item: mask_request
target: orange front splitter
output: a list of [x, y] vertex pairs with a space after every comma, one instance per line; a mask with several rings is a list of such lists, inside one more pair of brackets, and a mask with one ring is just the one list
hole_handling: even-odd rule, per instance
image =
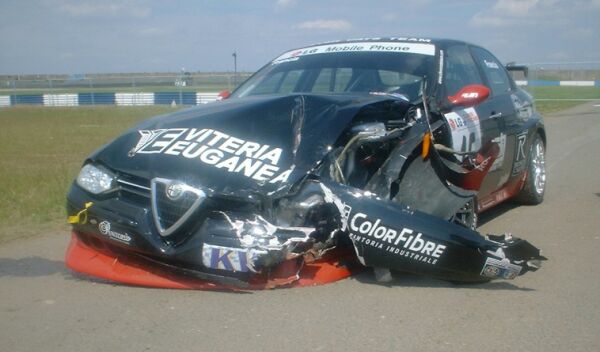
[[296, 261], [288, 261], [278, 266], [276, 270], [271, 272], [268, 277], [264, 275], [257, 275], [250, 282], [248, 287], [243, 288], [215, 283], [175, 273], [141, 258], [118, 254], [108, 250], [99, 250], [83, 243], [74, 232], [66, 253], [65, 260], [66, 266], [72, 270], [80, 273], [99, 278], [130, 285], [161, 288], [211, 290], [257, 290], [278, 287], [296, 287], [320, 285], [345, 279], [361, 269], [352, 252], [346, 251], [329, 252], [325, 257], [316, 261], [298, 266]]

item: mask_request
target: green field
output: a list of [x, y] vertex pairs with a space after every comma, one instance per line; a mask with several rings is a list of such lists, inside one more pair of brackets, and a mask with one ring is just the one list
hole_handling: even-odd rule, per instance
[[65, 195], [69, 185], [77, 174], [85, 157], [100, 146], [120, 134], [123, 130], [148, 117], [176, 110], [169, 107], [110, 107], [45, 108], [41, 107], [13, 107], [0, 110], [0, 184], [0, 242], [58, 228], [65, 228]]
[[[536, 100], [536, 105], [539, 111], [543, 114], [558, 111], [581, 104], [585, 102], [577, 99], [600, 99], [600, 87], [527, 87], [526, 89], [533, 95]], [[545, 100], [547, 99], [557, 99], [555, 100]]]
[[[29, 235], [59, 230], [67, 233], [68, 228], [65, 223], [65, 195], [70, 184], [77, 174], [85, 157], [94, 150], [118, 135], [124, 130], [139, 121], [151, 116], [177, 110], [166, 106], [140, 107], [121, 107], [111, 106], [56, 108], [18, 106], [0, 109], [0, 190], [0, 242]], [[591, 99], [600, 98], [600, 87], [541, 87], [532, 90], [536, 98], [543, 99], [553, 98], [560, 99], [582, 98]], [[545, 113], [560, 110], [583, 102], [581, 101], [550, 101], [540, 100], [537, 104], [539, 110]]]

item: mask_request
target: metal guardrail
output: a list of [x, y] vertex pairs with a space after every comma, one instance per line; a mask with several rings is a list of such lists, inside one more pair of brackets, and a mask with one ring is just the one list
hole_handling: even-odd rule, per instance
[[193, 92], [167, 92], [149, 93], [145, 92], [131, 93], [107, 93], [78, 93], [56, 94], [39, 94], [17, 95], [0, 95], [0, 107], [6, 106], [19, 105], [68, 106], [103, 105], [134, 106], [161, 105], [198, 105], [212, 102], [218, 100], [218, 92], [212, 92], [201, 93]]
[[232, 73], [196, 73], [182, 72], [183, 73], [151, 74], [102, 74], [80, 75], [0, 75], [0, 95], [47, 94], [82, 93], [125, 92], [208, 92], [226, 90], [232, 90], [252, 74], [248, 72]]
[[593, 87], [595, 86], [600, 87], [600, 81], [561, 81], [539, 80], [515, 80], [516, 84], [520, 86], [530, 86], [534, 87], [551, 86], [582, 86]]

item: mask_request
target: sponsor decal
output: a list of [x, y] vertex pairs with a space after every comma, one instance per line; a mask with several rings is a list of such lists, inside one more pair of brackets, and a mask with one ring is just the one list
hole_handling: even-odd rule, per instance
[[[354, 38], [343, 40], [344, 42], [362, 42], [367, 41], [371, 42], [376, 41], [405, 41], [414, 42], [427, 43], [431, 43], [431, 39], [426, 38], [404, 37], [390, 37], [386, 38], [378, 37], [374, 37], [370, 38]], [[323, 42], [316, 45], [319, 45], [341, 43], [342, 40], [337, 40], [335, 41], [331, 41]]]
[[526, 161], [527, 161], [525, 148], [527, 139], [527, 131], [526, 131], [516, 136], [515, 160], [512, 173], [513, 176], [518, 174], [524, 171], [526, 167]]
[[214, 269], [224, 270], [238, 272], [249, 272], [248, 261], [248, 250], [239, 248], [235, 248], [225, 247], [207, 244], [204, 244], [202, 250], [202, 259], [203, 265], [209, 268]]
[[351, 210], [352, 212], [352, 207], [344, 203], [343, 204], [343, 211], [341, 215], [341, 220], [342, 224], [341, 229], [342, 231], [346, 231], [348, 228], [348, 220], [350, 216]]
[[111, 229], [111, 223], [107, 221], [103, 221], [98, 224], [98, 228], [100, 232], [100, 233], [112, 239], [122, 243], [129, 244], [130, 244], [132, 238], [126, 233], [122, 233], [115, 231]]
[[408, 41], [415, 42], [430, 43], [431, 41], [431, 39], [422, 38], [406, 37], [391, 37], [390, 40], [397, 41]]
[[495, 69], [499, 69], [499, 65], [496, 62], [492, 61], [488, 61], [484, 59], [484, 64], [489, 68]]
[[442, 84], [443, 82], [443, 77], [444, 59], [444, 51], [442, 50], [440, 50], [438, 73], [438, 84]]
[[[475, 152], [480, 150], [482, 135], [479, 117], [473, 107], [451, 112], [444, 115], [444, 116], [450, 127], [452, 140], [452, 149], [463, 152]], [[461, 157], [464, 159], [465, 156]]]
[[171, 129], [147, 130], [139, 130], [140, 140], [128, 155], [133, 157], [139, 154], [160, 154], [196, 160], [207, 165], [251, 178], [257, 181], [267, 181], [274, 183], [286, 181], [292, 170], [280, 171], [279, 163], [283, 149], [241, 139], [213, 129], [180, 128], [169, 128]]
[[491, 159], [491, 157], [492, 156], [488, 157], [480, 163], [481, 164], [475, 166], [475, 170], [476, 169], [483, 172], [489, 163]]
[[522, 269], [522, 267], [511, 263], [506, 259], [500, 260], [488, 257], [484, 265], [480, 275], [491, 278], [513, 279], [518, 276]]
[[446, 246], [423, 238], [423, 234], [409, 228], [396, 229], [385, 226], [380, 219], [370, 220], [367, 214], [358, 212], [352, 216], [348, 216], [348, 223], [351, 234], [350, 237], [355, 243], [360, 243], [412, 260], [432, 265], [436, 264], [445, 251]]
[[378, 41], [376, 42], [353, 42], [321, 45], [290, 51], [285, 53], [274, 60], [273, 63], [279, 63], [305, 56], [317, 54], [323, 54], [345, 52], [386, 52], [409, 53], [426, 55], [431, 56], [435, 55], [435, 45], [427, 43], [418, 43], [412, 42], [404, 43], [396, 41]]

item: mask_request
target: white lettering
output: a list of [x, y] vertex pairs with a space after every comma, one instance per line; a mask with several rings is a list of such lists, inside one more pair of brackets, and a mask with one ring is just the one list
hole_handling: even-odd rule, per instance
[[221, 150], [225, 152], [233, 154], [244, 143], [244, 140], [238, 138], [232, 137], [231, 137], [225, 141], [219, 148]]
[[281, 156], [282, 152], [283, 151], [279, 148], [274, 148], [261, 156], [257, 159], [262, 160], [266, 159], [270, 160], [272, 165], [277, 165]]
[[205, 163], [210, 165], [214, 165], [220, 161], [223, 157], [223, 153], [219, 150], [215, 149], [209, 149], [204, 153], [200, 156], [200, 160]]
[[[208, 147], [205, 145], [200, 145], [197, 143], [192, 143], [183, 151], [182, 155], [187, 158], [195, 158], [202, 154]], [[198, 146], [200, 147], [195, 150], [194, 152], [194, 149]]]
[[276, 177], [272, 179], [269, 183], [286, 182], [288, 178], [292, 171], [291, 169], [283, 172]]
[[355, 231], [359, 231], [359, 229], [356, 224], [356, 220], [360, 218], [366, 218], [366, 215], [361, 213], [357, 213], [352, 219], [351, 221], [350, 228]]
[[436, 258], [439, 258], [444, 251], [446, 247], [445, 245], [438, 245], [435, 250], [432, 256]]
[[235, 172], [238, 172], [243, 171], [244, 176], [251, 177], [258, 168], [263, 164], [261, 161], [257, 161], [250, 159], [244, 159], [238, 166]]
[[201, 129], [200, 131], [196, 131], [198, 130], [194, 128], [190, 130], [190, 132], [186, 135], [185, 139], [186, 141], [190, 141], [198, 137], [208, 131], [205, 129]]
[[267, 180], [273, 176], [275, 175], [275, 173], [279, 168], [275, 166], [271, 165], [264, 164], [252, 177], [254, 179], [259, 181], [263, 181]]
[[213, 131], [214, 138], [209, 142], [207, 143], [209, 146], [213, 146], [219, 141], [224, 138], [226, 138], [230, 136], [226, 134], [218, 131]]
[[400, 241], [406, 242], [407, 238], [405, 235], [407, 234], [410, 235], [413, 233], [413, 230], [405, 228], [403, 228], [400, 233], [400, 234], [393, 245], [398, 245]]
[[139, 130], [140, 140], [127, 154], [131, 157], [140, 154], [147, 154], [162, 153], [166, 155], [181, 156], [190, 159], [199, 158], [201, 162], [232, 172], [239, 173], [259, 181], [268, 181], [272, 183], [285, 182], [291, 173], [291, 169], [280, 173], [279, 164], [283, 154], [282, 149], [237, 138], [220, 131], [210, 129], [184, 128], [175, 128], [171, 129], [149, 130]]
[[230, 158], [229, 158], [224, 161], [221, 162], [216, 165], [217, 168], [226, 168], [229, 172], [233, 172], [235, 169], [239, 160], [239, 157], [235, 156]]
[[387, 230], [388, 229], [382, 226], [378, 228], [373, 232], [373, 236], [377, 239], [380, 239], [386, 234]]
[[421, 239], [421, 233], [419, 233], [414, 240], [412, 245], [410, 246], [409, 250], [415, 251], [419, 251], [424, 247], [425, 243], [425, 241]]
[[435, 249], [436, 246], [435, 245], [433, 242], [427, 242], [424, 247], [423, 250], [423, 254], [430, 255], [431, 255], [431, 251]]
[[[362, 213], [357, 213], [351, 218], [350, 225], [350, 230], [355, 233], [350, 235], [353, 241], [361, 242], [373, 247], [384, 249], [384, 243], [389, 243], [384, 250], [404, 257], [434, 265], [437, 263], [437, 259], [444, 253], [446, 246], [424, 239], [422, 233], [418, 233], [413, 237], [414, 230], [407, 228], [403, 228], [399, 232], [383, 225], [381, 219], [377, 219], [373, 222], [369, 220], [366, 214]], [[366, 236], [366, 238], [356, 234], [357, 233]], [[402, 243], [402, 247], [397, 247]]]
[[253, 157], [253, 153], [260, 149], [260, 144], [252, 142], [246, 142], [245, 144], [241, 146], [241, 148], [236, 151], [234, 155], [240, 155], [245, 152], [245, 157], [249, 158]]
[[385, 237], [383, 237], [382, 241], [385, 242], [392, 243], [392, 241], [395, 237], [397, 234], [397, 232], [395, 230], [391, 229], [389, 229], [386, 234]]
[[190, 142], [184, 141], [178, 141], [171, 145], [171, 146], [166, 152], [165, 150], [165, 154], [175, 155], [179, 155], [184, 148], [188, 146]]

